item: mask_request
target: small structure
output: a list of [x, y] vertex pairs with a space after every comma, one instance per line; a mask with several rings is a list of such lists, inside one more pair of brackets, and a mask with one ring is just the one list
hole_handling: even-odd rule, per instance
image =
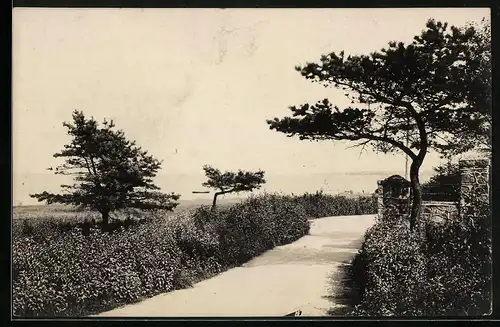
[[393, 175], [383, 180], [378, 181], [378, 187], [377, 191], [378, 195], [378, 209], [379, 217], [383, 218], [385, 209], [390, 208], [400, 213], [398, 216], [404, 215], [409, 213], [410, 203], [410, 182], [400, 175]]

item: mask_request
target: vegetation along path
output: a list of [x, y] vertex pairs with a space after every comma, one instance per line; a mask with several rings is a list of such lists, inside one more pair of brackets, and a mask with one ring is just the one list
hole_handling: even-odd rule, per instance
[[300, 309], [303, 316], [320, 316], [327, 315], [329, 309], [336, 306], [333, 294], [338, 292], [334, 289], [340, 286], [339, 267], [346, 261], [351, 259], [360, 247], [364, 233], [375, 221], [375, 215], [329, 217], [312, 220], [310, 234], [290, 244], [277, 247], [253, 259], [242, 266], [231, 269], [212, 278], [198, 283], [191, 288], [165, 293], [140, 302], [100, 314], [100, 316], [154, 316], [158, 317], [189, 316], [282, 316]]

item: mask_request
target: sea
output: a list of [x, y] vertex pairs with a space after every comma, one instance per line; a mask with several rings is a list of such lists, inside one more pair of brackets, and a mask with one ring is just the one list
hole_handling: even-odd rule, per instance
[[[313, 193], [317, 191], [322, 191], [327, 194], [339, 194], [360, 193], [371, 194], [377, 189], [377, 181], [395, 174], [404, 176], [404, 172], [395, 172], [379, 171], [377, 172], [340, 172], [301, 174], [265, 174], [266, 182], [260, 189], [253, 192], [255, 194], [266, 192], [270, 193], [301, 194], [306, 192]], [[52, 192], [58, 192], [62, 189], [58, 185], [72, 183], [71, 179], [67, 176], [56, 175], [48, 173], [13, 174], [13, 205], [34, 205], [39, 203], [28, 195], [45, 191]], [[206, 194], [193, 192], [211, 191], [201, 185], [207, 178], [202, 174], [164, 174], [157, 175], [155, 182], [163, 191], [168, 193], [173, 192], [181, 194], [181, 201], [195, 201], [208, 202], [212, 198], [213, 192]], [[432, 171], [422, 171], [420, 177], [422, 182], [428, 180], [432, 174]], [[246, 197], [249, 193], [237, 195], [233, 194], [225, 196], [230, 198], [237, 197]]]

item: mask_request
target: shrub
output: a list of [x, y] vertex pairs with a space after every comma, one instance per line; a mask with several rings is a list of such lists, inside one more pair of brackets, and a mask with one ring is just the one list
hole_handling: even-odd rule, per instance
[[491, 308], [491, 223], [490, 219], [491, 213], [489, 206], [476, 202], [473, 214], [465, 215], [464, 219], [456, 218], [439, 225], [431, 223], [427, 228], [427, 243], [426, 254], [429, 260], [428, 267], [429, 274], [428, 278], [429, 298], [426, 304], [430, 315], [487, 315]]
[[426, 278], [426, 261], [421, 249], [420, 240], [409, 229], [407, 224], [403, 222], [390, 223], [380, 222], [370, 229], [353, 266], [359, 279], [358, 284], [362, 299], [361, 303], [356, 309], [357, 314], [368, 315], [417, 315], [421, 313], [420, 303], [425, 295], [421, 287]]
[[351, 314], [358, 315], [454, 315], [485, 315], [491, 310], [491, 214], [489, 205], [478, 202], [472, 206], [472, 211], [460, 217], [456, 217], [443, 223], [428, 222], [425, 229], [425, 239], [419, 238], [415, 232], [410, 232], [404, 219], [390, 219], [378, 222], [366, 233], [364, 242], [347, 273], [348, 280], [344, 284], [354, 289], [354, 294], [350, 295], [355, 304]]
[[[47, 241], [57, 235], [66, 233], [75, 227], [80, 227], [86, 233], [92, 227], [101, 226], [99, 215], [101, 214], [90, 211], [83, 212], [76, 208], [69, 207], [47, 206], [34, 206], [39, 209], [40, 214], [30, 208], [14, 209], [14, 218], [12, 224], [13, 238], [28, 236], [32, 236], [41, 242]], [[139, 223], [144, 222], [147, 218], [144, 213], [133, 209], [127, 208], [118, 211], [111, 216], [112, 220], [107, 230], [110, 231], [120, 228], [120, 226], [129, 227]]]
[[[157, 294], [189, 286], [195, 281], [212, 276], [232, 266], [236, 266], [273, 247], [291, 242], [308, 233], [309, 225], [304, 208], [291, 197], [274, 195], [265, 195], [251, 198], [234, 206], [213, 211], [205, 207], [171, 216], [166, 216], [159, 211], [149, 219], [134, 223], [130, 220], [117, 222], [105, 231], [92, 222], [73, 224], [67, 231], [55, 221], [47, 224], [35, 220], [18, 225], [13, 241], [13, 310], [15, 316], [81, 316], [101, 312]], [[133, 223], [135, 228], [126, 228]]]
[[228, 208], [211, 210], [207, 207], [200, 207], [194, 215], [197, 226], [205, 224], [205, 228], [218, 235], [219, 247], [219, 261], [231, 266], [241, 264], [271, 248], [294, 241], [308, 233], [310, 224], [306, 218], [305, 210], [290, 197], [266, 194], [261, 196], [251, 197], [242, 202]]
[[206, 228], [202, 225], [198, 225], [194, 216], [188, 214], [179, 215], [172, 222], [172, 231], [180, 251], [182, 268], [184, 267], [178, 279], [178, 288], [183, 288], [192, 285], [193, 282], [212, 276], [224, 270], [224, 268], [219, 261], [218, 255], [219, 253], [219, 242], [217, 234], [213, 231]]
[[70, 232], [53, 237], [50, 242], [40, 243], [33, 237], [14, 238], [13, 249], [13, 265], [14, 269], [13, 284], [13, 308], [15, 316], [79, 316], [105, 310], [120, 304], [133, 302], [146, 295], [151, 295], [172, 290], [175, 275], [180, 268], [179, 250], [173, 236], [166, 227], [158, 222], [154, 224], [143, 224], [134, 229], [125, 230], [123, 227], [111, 233], [106, 233], [96, 228], [91, 229], [89, 234], [85, 237], [79, 227], [73, 228]]
[[375, 196], [362, 196], [355, 198], [348, 198], [344, 196], [330, 195], [324, 194], [321, 190], [313, 194], [307, 193], [296, 198], [296, 201], [301, 204], [304, 208], [308, 217], [311, 218], [317, 218], [331, 216], [352, 215], [375, 214], [377, 210]]

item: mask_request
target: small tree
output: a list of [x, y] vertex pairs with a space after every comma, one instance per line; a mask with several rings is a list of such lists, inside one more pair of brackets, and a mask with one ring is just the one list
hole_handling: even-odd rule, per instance
[[371, 145], [375, 151], [388, 152], [401, 151], [411, 159], [410, 178], [413, 197], [410, 220], [412, 230], [418, 222], [421, 210], [422, 194], [419, 178], [420, 168], [428, 152], [433, 148], [439, 150], [442, 145], [457, 139], [453, 136], [465, 135], [469, 131], [479, 129], [485, 122], [487, 104], [478, 109], [478, 94], [487, 94], [488, 90], [482, 74], [484, 62], [473, 42], [478, 30], [471, 26], [465, 29], [451, 27], [451, 32], [446, 23], [429, 20], [426, 29], [409, 44], [390, 42], [388, 48], [368, 55], [344, 56], [344, 51], [321, 56], [321, 63], [308, 63], [303, 67], [296, 68], [304, 77], [318, 83], [343, 89], [352, 103], [360, 105], [341, 110], [325, 99], [312, 105], [304, 104], [298, 107], [292, 106], [293, 117], [277, 118], [268, 121], [270, 128], [290, 136], [299, 135], [300, 139], [321, 140], [354, 141], [357, 146]]
[[177, 206], [180, 195], [172, 193], [167, 195], [160, 192], [158, 187], [152, 183], [162, 163], [136, 145], [134, 141], [128, 141], [121, 130], [115, 130], [113, 122], [103, 121], [104, 127], [99, 127], [97, 122], [92, 118], [87, 120], [82, 112], [73, 111], [73, 123], [63, 123], [73, 140], [60, 152], [56, 153], [54, 157], [64, 157], [66, 162], [55, 169], [55, 174], [72, 175], [76, 183], [72, 185], [60, 185], [66, 191], [61, 194], [47, 193], [31, 194], [30, 196], [48, 204], [57, 203], [75, 205], [81, 208], [88, 208], [99, 211], [102, 215], [104, 227], [108, 224], [109, 213], [121, 208], [136, 208], [145, 210], [158, 209], [171, 210]]
[[229, 193], [250, 192], [261, 187], [266, 181], [264, 178], [265, 171], [260, 170], [256, 172], [251, 172], [239, 170], [237, 173], [228, 171], [223, 173], [218, 169], [205, 165], [203, 169], [208, 180], [202, 184], [202, 186], [215, 189], [217, 190], [214, 195], [212, 209], [216, 207], [217, 196]]

